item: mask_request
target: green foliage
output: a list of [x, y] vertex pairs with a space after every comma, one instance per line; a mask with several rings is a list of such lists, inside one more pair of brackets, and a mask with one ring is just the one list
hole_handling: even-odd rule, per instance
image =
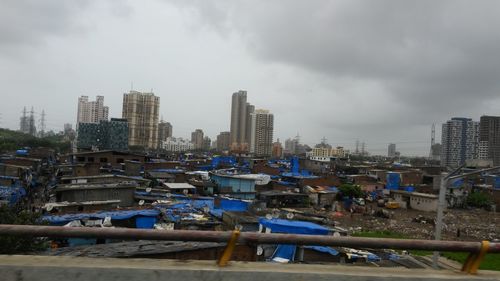
[[16, 150], [25, 147], [45, 147], [55, 149], [57, 152], [64, 153], [69, 151], [71, 146], [69, 141], [65, 141], [62, 136], [56, 135], [46, 137], [42, 138], [38, 138], [27, 134], [6, 129], [0, 129], [0, 153], [3, 153]]
[[383, 231], [368, 231], [356, 232], [352, 234], [352, 236], [359, 237], [364, 237], [383, 238], [392, 238], [403, 239], [407, 239], [407, 237], [402, 234], [385, 230]]
[[[39, 238], [22, 237], [10, 236], [0, 236], [0, 254], [15, 254], [26, 253], [36, 251], [40, 251], [46, 249], [48, 246], [46, 242]], [[40, 215], [30, 213], [26, 211], [18, 211], [12, 208], [3, 205], [0, 209], [0, 224], [8, 224], [29, 225], [38, 224], [39, 219]]]
[[[363, 231], [361, 232], [357, 232], [352, 234], [352, 236], [361, 237], [386, 238], [409, 239], [409, 237], [403, 234], [398, 233], [389, 231]], [[485, 257], [480, 266], [480, 270], [493, 270], [500, 271], [500, 253], [488, 253]], [[441, 252], [442, 256], [447, 258], [458, 262], [463, 264], [468, 256], [468, 253], [458, 252]], [[413, 255], [422, 256], [426, 256], [434, 254], [432, 251], [418, 250], [412, 250], [409, 252]]]
[[339, 188], [340, 193], [342, 193], [342, 196], [357, 197], [362, 197], [363, 195], [363, 193], [360, 187], [355, 185], [347, 184], [341, 184]]
[[470, 206], [482, 208], [482, 207], [486, 207], [492, 204], [492, 201], [489, 195], [485, 193], [481, 192], [473, 192], [468, 195], [467, 200], [467, 204]]

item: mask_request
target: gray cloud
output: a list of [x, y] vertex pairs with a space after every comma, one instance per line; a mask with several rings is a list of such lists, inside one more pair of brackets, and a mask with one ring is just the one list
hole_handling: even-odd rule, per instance
[[66, 35], [73, 30], [78, 27], [74, 18], [75, 14], [79, 13], [88, 6], [88, 1], [64, 1], [50, 0], [46, 1], [28, 0], [2, 1], [0, 4], [0, 46], [6, 47], [11, 46], [30, 45], [37, 44], [44, 40], [48, 34], [55, 36], [62, 36]]
[[248, 90], [249, 100], [257, 106], [269, 109], [275, 114], [275, 135], [282, 139], [300, 134], [304, 142], [313, 145], [324, 136], [334, 145], [344, 145], [351, 149], [356, 139], [365, 140], [369, 149], [382, 154], [388, 142], [397, 142], [403, 154], [427, 154], [431, 123], [436, 123], [439, 131], [440, 123], [453, 116], [464, 116], [476, 119], [483, 114], [499, 114], [500, 36], [496, 29], [499, 24], [500, 1], [368, 1], [278, 0], [266, 1], [218, 0], [97, 1], [20, 0], [0, 2], [0, 82], [3, 88], [2, 98], [10, 103], [0, 102], [1, 124], [17, 129], [19, 113], [24, 105], [46, 109], [52, 128], [61, 128], [64, 122], [74, 122], [77, 96], [103, 94], [113, 117], [120, 116], [122, 93], [128, 90], [133, 80], [136, 90], [154, 90], [161, 98], [161, 114], [174, 125], [175, 136], [187, 137], [193, 129], [202, 128], [212, 139], [218, 132], [229, 129], [230, 94], [240, 89]]
[[191, 1], [192, 5], [206, 23], [225, 33], [229, 29], [241, 34], [251, 52], [259, 59], [293, 65], [337, 78], [346, 77], [361, 82], [375, 80], [382, 84], [395, 100], [412, 107], [420, 107], [414, 112], [426, 112], [441, 111], [446, 108], [479, 107], [483, 99], [496, 98], [500, 82], [498, 78], [500, 71], [500, 33], [494, 31], [500, 22], [497, 16], [500, 11], [500, 3], [496, 1], [482, 1], [473, 3], [465, 1], [324, 1], [309, 1], [230, 1]]

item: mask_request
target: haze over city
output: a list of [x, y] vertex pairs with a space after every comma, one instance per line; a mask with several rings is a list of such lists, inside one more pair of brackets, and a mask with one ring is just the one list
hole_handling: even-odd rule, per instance
[[386, 154], [388, 143], [395, 143], [403, 155], [429, 155], [431, 123], [437, 123], [437, 140], [440, 141], [440, 124], [455, 116], [478, 119], [482, 115], [498, 115], [500, 56], [500, 35], [490, 29], [498, 25], [499, 2], [482, 0], [473, 6], [464, 1], [364, 1], [290, 1], [284, 2], [254, 1], [63, 1], [5, 1], [0, 4], [0, 80], [2, 87], [0, 126], [18, 130], [22, 108], [33, 106], [39, 114], [43, 108], [47, 114], [47, 128], [58, 131], [63, 129], [64, 123], [75, 123], [78, 97], [103, 95], [111, 117], [121, 117], [123, 94], [131, 89], [148, 92], [152, 90], [161, 99], [160, 116], [173, 124], [175, 136], [186, 137], [198, 127], [213, 139], [219, 132], [230, 130], [231, 94], [239, 90], [248, 91], [248, 100], [258, 108], [269, 109], [275, 116], [274, 137], [283, 140], [300, 134], [302, 142], [313, 146], [325, 137], [332, 146], [340, 145], [352, 150], [357, 139], [366, 142], [368, 151], [373, 154]]

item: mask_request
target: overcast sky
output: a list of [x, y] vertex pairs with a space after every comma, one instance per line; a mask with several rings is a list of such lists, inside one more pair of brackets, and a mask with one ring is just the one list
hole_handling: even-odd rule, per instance
[[229, 130], [231, 93], [241, 89], [248, 91], [248, 100], [258, 108], [269, 109], [275, 116], [275, 138], [285, 139], [300, 134], [302, 142], [313, 145], [325, 137], [329, 143], [353, 149], [356, 139], [366, 142], [367, 150], [374, 154], [387, 154], [387, 143], [394, 142], [403, 155], [428, 155], [431, 125], [436, 122], [438, 142], [442, 123], [455, 115], [479, 120], [481, 114], [500, 115], [500, 1], [392, 1], [251, 0], [106, 1], [8, 0], [0, 2], [0, 126], [18, 130], [22, 107], [34, 107], [37, 114], [45, 109], [48, 129], [61, 130], [64, 123], [75, 123], [78, 97], [104, 95], [112, 117], [121, 117], [122, 95], [129, 90], [152, 91], [161, 99], [160, 111], [163, 118], [173, 124], [174, 136], [188, 137], [193, 129], [200, 128], [213, 139], [221, 131]]

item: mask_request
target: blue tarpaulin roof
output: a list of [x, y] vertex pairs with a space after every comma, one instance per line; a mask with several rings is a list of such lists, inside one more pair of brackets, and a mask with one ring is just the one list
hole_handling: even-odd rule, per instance
[[83, 213], [60, 215], [53, 215], [43, 216], [43, 220], [47, 221], [52, 224], [64, 224], [70, 222], [74, 220], [91, 219], [103, 219], [106, 217], [111, 217], [112, 220], [123, 220], [131, 218], [136, 216], [151, 217], [155, 217], [159, 215], [161, 211], [154, 209], [147, 209], [143, 210], [134, 210], [112, 211], [104, 211], [93, 213]]
[[272, 261], [279, 262], [289, 262], [294, 260], [296, 249], [296, 245], [278, 245], [278, 246], [273, 254], [271, 258]]
[[264, 218], [259, 218], [259, 223], [265, 227], [270, 228], [273, 233], [284, 233], [299, 234], [322, 235], [326, 235], [329, 233], [329, 229], [319, 225], [310, 222], [300, 221], [295, 221], [279, 219], [273, 219], [269, 220]]
[[24, 188], [20, 187], [12, 187], [0, 186], [0, 199], [8, 201], [10, 205], [16, 204], [18, 201], [26, 195], [26, 191]]
[[337, 256], [339, 253], [338, 251], [330, 247], [322, 246], [304, 246], [305, 249], [309, 249], [320, 252], [329, 254], [333, 256]]
[[250, 204], [249, 202], [238, 200], [225, 199], [221, 199], [220, 202], [220, 206], [219, 208], [226, 211], [247, 211]]

